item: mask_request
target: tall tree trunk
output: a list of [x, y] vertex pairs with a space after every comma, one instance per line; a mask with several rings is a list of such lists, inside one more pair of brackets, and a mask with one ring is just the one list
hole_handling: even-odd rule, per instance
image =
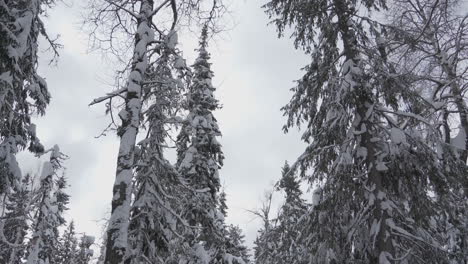
[[154, 0], [140, 0], [141, 4], [137, 22], [137, 31], [135, 37], [135, 43], [131, 71], [128, 78], [125, 108], [119, 113], [122, 123], [119, 133], [120, 139], [120, 145], [117, 163], [116, 178], [113, 189], [112, 210], [107, 233], [105, 264], [120, 264], [124, 262], [127, 245], [133, 173], [136, 138], [139, 130], [142, 101], [141, 95], [142, 91], [142, 83], [148, 67], [148, 62], [147, 49], [154, 37], [151, 22]]
[[[371, 89], [367, 85], [360, 74], [353, 71], [354, 67], [363, 70], [360, 66], [360, 56], [357, 45], [357, 37], [353, 28], [351, 14], [355, 12], [354, 8], [344, 0], [334, 0], [334, 6], [336, 14], [338, 18], [338, 24], [343, 43], [343, 47], [346, 61], [351, 63], [350, 72], [343, 72], [344, 75], [350, 74], [355, 83], [350, 85], [350, 89], [352, 90], [354, 103], [356, 107], [356, 117], [357, 130], [364, 131], [357, 139], [358, 146], [367, 149], [367, 154], [364, 162], [367, 169], [368, 181], [367, 186], [372, 190], [372, 194], [375, 199], [369, 222], [369, 230], [373, 223], [372, 218], [380, 223], [380, 228], [375, 236], [375, 241], [372, 252], [368, 252], [368, 258], [371, 263], [379, 263], [384, 258], [390, 260], [395, 256], [395, 250], [391, 241], [388, 227], [386, 222], [390, 217], [387, 211], [381, 207], [384, 200], [386, 191], [382, 181], [382, 174], [377, 168], [378, 161], [376, 155], [378, 151], [378, 142], [373, 141], [372, 138], [377, 135], [372, 134], [374, 125], [373, 115], [369, 113], [374, 102], [374, 96]], [[372, 245], [372, 240], [368, 242]]]

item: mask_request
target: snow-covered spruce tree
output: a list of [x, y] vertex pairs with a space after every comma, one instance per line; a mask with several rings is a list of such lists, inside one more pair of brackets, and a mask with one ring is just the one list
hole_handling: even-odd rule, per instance
[[259, 264], [267, 264], [274, 263], [274, 259], [278, 252], [278, 247], [279, 235], [277, 231], [276, 219], [270, 219], [271, 203], [272, 203], [273, 191], [268, 191], [265, 196], [265, 198], [262, 202], [262, 207], [257, 211], [251, 212], [262, 220], [262, 226], [258, 232], [257, 237], [254, 242], [254, 263]]
[[250, 256], [248, 248], [245, 245], [245, 237], [242, 232], [242, 229], [239, 227], [234, 225], [230, 225], [227, 227], [226, 244], [226, 252], [232, 255], [233, 256], [240, 257], [243, 261], [246, 264], [250, 263]]
[[0, 263], [4, 263], [13, 264], [20, 263], [21, 258], [23, 257], [26, 246], [25, 237], [29, 229], [30, 221], [29, 212], [31, 208], [33, 192], [32, 191], [32, 181], [30, 175], [28, 174], [23, 177], [19, 186], [18, 184], [6, 198], [4, 212], [5, 214], [0, 225]]
[[[161, 55], [160, 45], [165, 35], [174, 31], [180, 20], [193, 20], [204, 14], [204, 3], [212, 1], [187, 0], [177, 1], [173, 0], [161, 1], [148, 0], [116, 1], [95, 0], [91, 2], [91, 14], [88, 20], [97, 47], [107, 49], [119, 55], [131, 49], [131, 58], [127, 68], [122, 72], [129, 75], [123, 78], [125, 84], [115, 91], [101, 98], [94, 100], [92, 104], [119, 97], [124, 97], [124, 103], [119, 108], [120, 125], [117, 130], [120, 140], [120, 147], [117, 164], [116, 179], [113, 190], [112, 210], [108, 228], [105, 263], [122, 264], [127, 254], [129, 223], [131, 207], [132, 181], [137, 163], [135, 158], [136, 144], [136, 138], [142, 124], [143, 112], [143, 106], [149, 105], [142, 96], [146, 75], [151, 70], [150, 65]], [[110, 102], [107, 110], [112, 111]], [[214, 1], [217, 7], [220, 1]], [[130, 39], [135, 40], [129, 45]]]
[[302, 193], [299, 182], [295, 177], [294, 171], [291, 171], [289, 164], [286, 162], [282, 169], [282, 177], [276, 186], [278, 190], [284, 191], [285, 195], [285, 202], [281, 207], [277, 217], [274, 219], [269, 219], [271, 198], [271, 193], [267, 198], [268, 203], [264, 203], [263, 208], [255, 214], [263, 219], [263, 227], [259, 230], [259, 234], [255, 242], [255, 263], [259, 264], [290, 263], [308, 263], [309, 259], [309, 254], [303, 232], [302, 219], [307, 212], [307, 204], [302, 198]]
[[75, 222], [71, 221], [59, 239], [58, 249], [57, 256], [55, 256], [54, 261], [56, 263], [63, 263], [76, 264], [74, 261], [78, 252], [77, 248], [78, 246], [78, 241], [76, 237], [76, 233], [74, 223]]
[[145, 83], [143, 87], [145, 101], [148, 105], [144, 112], [144, 123], [147, 133], [145, 138], [138, 143], [139, 149], [136, 159], [136, 171], [134, 193], [135, 200], [132, 205], [129, 232], [129, 250], [126, 263], [140, 263], [144, 262], [159, 263], [167, 263], [174, 253], [174, 246], [177, 246], [187, 226], [186, 222], [180, 215], [181, 209], [180, 205], [185, 197], [184, 192], [188, 189], [180, 179], [175, 169], [163, 155], [168, 145], [170, 128], [171, 123], [177, 122], [176, 114], [180, 110], [181, 90], [185, 88], [183, 84], [185, 82], [182, 78], [186, 69], [184, 60], [178, 54], [175, 48], [177, 41], [177, 36], [176, 32], [170, 32], [163, 40], [159, 48], [161, 55], [152, 65], [147, 74]]
[[302, 138], [310, 145], [291, 169], [300, 169], [302, 175], [310, 183], [320, 185], [321, 199], [312, 212], [306, 215], [307, 231], [307, 240], [312, 263], [443, 263], [448, 261], [448, 252], [443, 246], [443, 239], [438, 231], [437, 219], [442, 205], [432, 194], [435, 189], [450, 188], [450, 181], [467, 171], [457, 166], [447, 173], [433, 146], [440, 136], [418, 106], [421, 101], [420, 94], [407, 92], [403, 76], [394, 75], [392, 68], [397, 67], [385, 59], [385, 52], [391, 52], [379, 45], [376, 35], [381, 33], [381, 28], [375, 27], [370, 15], [372, 10], [386, 8], [385, 2], [368, 0], [358, 1], [335, 0], [299, 1], [272, 0], [265, 6], [277, 26], [281, 35], [288, 24], [292, 26], [296, 46], [301, 47], [312, 56], [312, 63], [305, 68], [306, 73], [293, 90], [294, 96], [284, 110], [289, 119], [284, 129], [306, 122], [306, 130]]
[[302, 232], [301, 222], [300, 220], [307, 212], [307, 203], [303, 200], [299, 182], [295, 177], [294, 172], [290, 170], [290, 165], [286, 162], [282, 169], [282, 177], [277, 185], [278, 189], [284, 191], [285, 195], [285, 201], [280, 210], [277, 220], [277, 224], [276, 231], [279, 237], [277, 242], [279, 247], [273, 259], [274, 263], [308, 263], [307, 253], [307, 249], [304, 242], [300, 240]]
[[32, 229], [32, 237], [29, 243], [26, 264], [44, 264], [53, 263], [53, 258], [57, 255], [59, 233], [58, 228], [66, 222], [62, 216], [68, 202], [69, 197], [65, 194], [63, 189], [67, 186], [63, 176], [59, 178], [57, 174], [62, 168], [62, 162], [65, 157], [60, 151], [59, 147], [56, 145], [46, 152], [50, 152], [50, 160], [44, 163], [40, 179], [40, 187], [38, 191], [38, 196], [34, 199], [38, 202]]
[[93, 236], [89, 236], [85, 234], [81, 237], [78, 247], [78, 249], [72, 263], [75, 264], [89, 264], [94, 253], [91, 247], [94, 243], [95, 239]]
[[60, 264], [61, 262], [57, 261], [56, 257], [60, 255], [61, 251], [60, 244], [59, 226], [60, 227], [66, 224], [66, 220], [65, 220], [63, 215], [65, 210], [69, 210], [67, 206], [69, 203], [70, 195], [65, 192], [65, 190], [68, 186], [67, 181], [65, 174], [65, 169], [61, 175], [55, 180], [54, 191], [52, 195], [52, 204], [56, 209], [55, 217], [56, 221], [52, 230], [53, 230], [55, 234], [54, 241], [54, 245], [51, 253], [50, 264], [56, 263]]
[[47, 36], [45, 27], [41, 19], [46, 9], [53, 5], [54, 0], [20, 0], [10, 1], [0, 0], [0, 7], [0, 195], [8, 193], [15, 184], [19, 184], [21, 180], [21, 173], [16, 160], [16, 153], [26, 148], [33, 153], [41, 154], [44, 150], [36, 135], [36, 128], [30, 118], [35, 114], [43, 115], [50, 98], [45, 80], [37, 74], [38, 60], [38, 39], [40, 35], [44, 36], [56, 53], [58, 45]]
[[[224, 227], [223, 234], [225, 246], [225, 251], [228, 255], [224, 261], [228, 263], [234, 262], [234, 263], [242, 261], [246, 264], [250, 263], [250, 258], [249, 249], [245, 245], [245, 238], [240, 227], [233, 225], [226, 225], [225, 223]], [[227, 201], [227, 195], [224, 189], [220, 193], [219, 198], [219, 202], [218, 209], [225, 219], [227, 216], [227, 212], [228, 208], [226, 203]]]
[[267, 227], [265, 224], [258, 232], [257, 238], [254, 242], [254, 263], [259, 264], [264, 264], [275, 263], [275, 256], [279, 254], [277, 240], [279, 237], [273, 224], [270, 223]]
[[221, 191], [219, 197], [219, 210], [224, 217], [225, 219], [227, 216], [227, 209], [228, 211], [227, 202], [227, 195], [224, 189], [222, 190]]
[[221, 134], [216, 120], [212, 112], [220, 107], [218, 101], [214, 96], [215, 89], [212, 84], [213, 73], [211, 69], [210, 56], [206, 49], [208, 44], [208, 29], [205, 25], [202, 30], [199, 49], [199, 54], [193, 66], [193, 78], [186, 97], [186, 109], [188, 113], [182, 133], [186, 135], [188, 145], [178, 144], [179, 148], [183, 146], [184, 151], [178, 153], [181, 155], [178, 170], [194, 191], [192, 197], [186, 205], [185, 217], [190, 225], [202, 228], [194, 234], [189, 242], [191, 247], [196, 248], [196, 252], [204, 251], [207, 256], [201, 257], [200, 261], [207, 261], [211, 263], [222, 260], [225, 255], [225, 250], [222, 246], [223, 238], [224, 218], [218, 208], [220, 183], [218, 171], [222, 164], [224, 157], [217, 139]]

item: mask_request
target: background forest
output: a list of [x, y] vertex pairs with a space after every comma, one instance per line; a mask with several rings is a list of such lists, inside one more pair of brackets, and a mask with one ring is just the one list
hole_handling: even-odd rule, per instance
[[467, 166], [468, 147], [467, 66], [467, 3], [453, 0], [396, 0], [392, 1], [302, 0], [241, 1], [201, 0], [100, 0], [76, 1], [32, 0], [0, 0], [0, 263], [180, 263], [266, 264], [275, 263], [468, 263]]

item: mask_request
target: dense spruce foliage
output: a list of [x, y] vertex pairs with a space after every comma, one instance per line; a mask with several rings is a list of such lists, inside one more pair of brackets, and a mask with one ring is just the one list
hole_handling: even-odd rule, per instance
[[38, 40], [41, 35], [48, 41], [56, 56], [59, 45], [48, 36], [42, 19], [46, 10], [54, 4], [54, 0], [25, 0], [9, 1], [1, 0], [0, 5], [0, 139], [0, 196], [9, 193], [21, 180], [21, 172], [15, 156], [18, 152], [26, 149], [35, 154], [41, 154], [44, 150], [36, 134], [36, 127], [31, 119], [34, 114], [44, 115], [47, 106], [50, 100], [50, 96], [45, 80], [37, 73], [38, 61]]
[[[464, 70], [454, 72], [447, 69], [464, 59], [462, 50], [465, 44], [464, 19], [451, 10], [454, 5], [428, 1], [402, 0], [397, 3], [381, 1], [350, 1], [342, 0], [296, 1], [272, 0], [264, 6], [282, 36], [287, 27], [291, 26], [296, 47], [304, 49], [311, 57], [311, 63], [304, 68], [305, 76], [296, 83], [291, 101], [283, 109], [288, 119], [285, 130], [305, 123], [306, 128], [302, 138], [309, 146], [290, 169], [300, 171], [301, 177], [317, 191], [315, 203], [300, 220], [304, 227], [301, 238], [309, 262], [318, 263], [457, 263], [466, 257], [466, 191], [459, 188], [466, 185], [466, 136], [462, 131], [466, 117], [463, 105], [466, 99], [460, 93], [452, 95], [450, 90], [457, 91], [457, 82], [462, 83]], [[450, 136], [448, 119], [454, 118], [458, 112], [462, 144], [457, 146]], [[377, 21], [372, 12], [386, 12], [389, 7], [393, 15], [393, 21]], [[455, 23], [450, 30], [443, 30], [449, 23]], [[446, 233], [450, 228], [452, 236], [448, 238]], [[435, 38], [445, 44], [434, 43]], [[438, 67], [434, 59], [440, 58]], [[434, 50], [428, 50], [426, 44]]]
[[58, 245], [58, 228], [65, 223], [63, 216], [64, 211], [69, 201], [69, 196], [62, 191], [66, 186], [66, 182], [64, 177], [58, 177], [58, 173], [62, 168], [62, 163], [64, 156], [56, 144], [53, 149], [48, 150], [50, 153], [50, 158], [48, 162], [44, 163], [41, 175], [39, 179], [40, 183], [37, 196], [33, 197], [38, 201], [37, 210], [35, 213], [32, 228], [32, 237], [29, 242], [26, 263], [30, 264], [43, 263], [50, 263], [57, 253]]
[[309, 204], [302, 198], [303, 194], [301, 189], [300, 182], [296, 179], [294, 171], [292, 171], [289, 165], [286, 161], [282, 169], [282, 176], [277, 185], [277, 190], [284, 192], [284, 203], [280, 208], [277, 217], [273, 219], [269, 219], [270, 215], [270, 203], [272, 198], [271, 194], [267, 199], [268, 203], [264, 206], [260, 216], [263, 218], [263, 228], [259, 230], [259, 233], [255, 242], [255, 256], [256, 263], [308, 263], [310, 255], [307, 247], [306, 232], [307, 226], [304, 225], [303, 218], [308, 212]]
[[209, 34], [207, 24], [202, 29], [199, 45], [197, 58], [192, 66], [193, 74], [183, 105], [188, 114], [183, 123], [182, 130], [177, 138], [178, 156], [177, 170], [190, 189], [188, 198], [183, 205], [183, 217], [191, 227], [195, 227], [185, 241], [194, 252], [183, 260], [189, 263], [245, 263], [246, 252], [241, 249], [243, 243], [240, 232], [227, 227], [224, 219], [226, 215], [226, 193], [220, 193], [220, 186], [219, 170], [223, 164], [224, 155], [221, 149], [221, 144], [217, 141], [221, 134], [216, 119], [212, 112], [220, 108], [218, 100], [214, 96], [215, 89], [212, 84], [213, 73], [211, 69], [210, 56], [207, 50]]

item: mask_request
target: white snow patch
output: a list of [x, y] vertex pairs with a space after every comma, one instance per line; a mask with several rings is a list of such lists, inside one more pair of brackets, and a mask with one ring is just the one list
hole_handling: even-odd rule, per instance
[[199, 259], [201, 264], [209, 264], [210, 260], [210, 256], [203, 246], [199, 244], [198, 244], [196, 245], [195, 246], [195, 254], [198, 258]]
[[406, 136], [404, 132], [401, 129], [394, 127], [391, 130], [391, 141], [395, 144], [406, 144]]
[[177, 56], [174, 64], [174, 68], [178, 69], [182, 69], [186, 67], [186, 65], [185, 58], [184, 60], [181, 56]]
[[381, 161], [377, 163], [376, 167], [377, 171], [384, 171], [388, 170], [388, 168], [385, 164], [385, 163]]
[[168, 35], [166, 40], [166, 44], [169, 49], [175, 49], [175, 48], [178, 43], [178, 35], [176, 31], [171, 31]]
[[466, 135], [465, 130], [461, 127], [459, 127], [459, 131], [456, 137], [451, 140], [451, 145], [452, 145], [457, 148], [462, 150], [466, 149]]
[[1, 74], [0, 75], [0, 80], [5, 82], [6, 83], [10, 85], [12, 85], [13, 80], [13, 76], [12, 76], [10, 71], [7, 71]]

